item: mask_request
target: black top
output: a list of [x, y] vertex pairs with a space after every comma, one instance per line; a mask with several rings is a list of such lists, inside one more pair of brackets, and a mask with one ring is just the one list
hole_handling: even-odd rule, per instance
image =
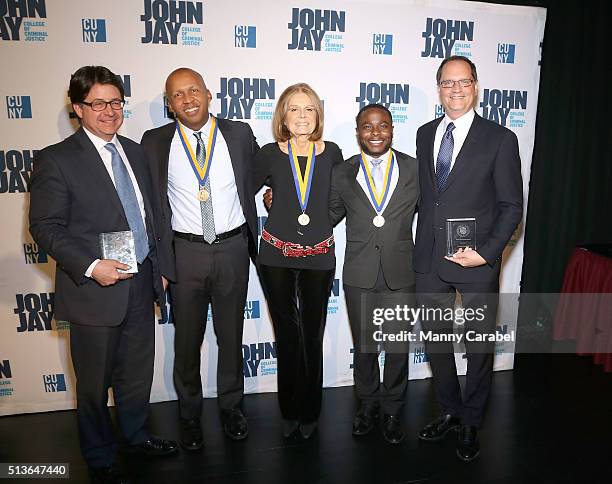
[[[255, 157], [253, 178], [256, 192], [265, 184], [273, 189], [273, 201], [265, 227], [270, 234], [285, 242], [299, 243], [303, 246], [313, 246], [331, 236], [333, 232], [329, 217], [328, 201], [329, 197], [332, 168], [335, 164], [343, 162], [342, 153], [335, 143], [326, 141], [324, 150], [321, 154], [316, 153], [314, 170], [309, 199], [305, 212], [310, 218], [310, 223], [305, 226], [300, 225], [297, 219], [302, 213], [296, 189], [291, 166], [288, 155], [281, 150], [277, 143], [271, 143], [262, 147]], [[259, 262], [266, 265], [282, 267], [327, 270], [335, 268], [335, 257], [333, 248], [328, 253], [298, 258], [283, 256], [281, 250], [260, 239]], [[302, 175], [304, 174], [307, 158], [299, 155], [298, 159]]]

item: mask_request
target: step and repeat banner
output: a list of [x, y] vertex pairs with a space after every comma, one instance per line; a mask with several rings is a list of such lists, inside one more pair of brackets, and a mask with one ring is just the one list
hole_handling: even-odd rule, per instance
[[[512, 129], [519, 138], [526, 204], [535, 127], [541, 51], [546, 15], [545, 9], [445, 0], [336, 0], [186, 1], [164, 0], [0, 0], [0, 50], [2, 69], [0, 84], [0, 199], [2, 218], [0, 249], [0, 415], [75, 408], [75, 380], [70, 359], [69, 322], [53, 320], [55, 262], [36, 245], [28, 231], [29, 182], [35, 152], [70, 135], [77, 126], [66, 95], [70, 76], [80, 65], [104, 65], [120, 76], [126, 92], [125, 121], [120, 133], [138, 141], [145, 130], [170, 122], [163, 94], [165, 78], [175, 67], [186, 66], [201, 72], [213, 96], [211, 111], [217, 117], [245, 121], [251, 125], [260, 145], [272, 141], [271, 120], [277, 97], [290, 83], [307, 82], [318, 92], [325, 106], [325, 139], [338, 143], [346, 159], [358, 151], [354, 117], [362, 105], [378, 102], [388, 106], [394, 117], [394, 148], [414, 156], [416, 128], [443, 113], [437, 94], [435, 73], [443, 58], [459, 53], [475, 61], [479, 76], [479, 115]], [[253, 266], [244, 323], [243, 359], [246, 392], [276, 391], [276, 347], [265, 301]], [[345, 239], [343, 222], [335, 230], [337, 245], [337, 274], [330, 299], [324, 345], [324, 386], [352, 385], [352, 344], [344, 301], [341, 276]], [[157, 318], [156, 325], [156, 362], [152, 401], [176, 399], [172, 378], [174, 326]], [[501, 292], [518, 294], [523, 256], [522, 223], [506, 248], [501, 284]], [[217, 347], [210, 323], [202, 349], [202, 374], [205, 396], [215, 396]], [[410, 352], [410, 380], [431, 376], [424, 347], [415, 345]], [[502, 331], [512, 332], [516, 322], [516, 304], [503, 304], [498, 318]], [[497, 348], [495, 369], [511, 369], [514, 354], [502, 345]], [[260, 229], [267, 215], [258, 195]], [[459, 373], [465, 373], [465, 360], [459, 350], [457, 360]]]

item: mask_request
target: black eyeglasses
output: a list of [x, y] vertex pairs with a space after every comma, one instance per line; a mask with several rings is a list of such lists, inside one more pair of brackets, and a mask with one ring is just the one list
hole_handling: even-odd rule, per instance
[[443, 88], [451, 88], [458, 84], [462, 87], [467, 88], [465, 87], [469, 87], [474, 83], [474, 79], [461, 79], [459, 80], [444, 80], [439, 83], [439, 85]]
[[105, 101], [100, 99], [96, 99], [91, 102], [87, 102], [83, 101], [79, 104], [82, 104], [88, 106], [94, 111], [102, 111], [106, 109], [107, 105], [110, 105], [113, 110], [122, 110], [125, 104], [125, 100], [115, 99], [109, 101]]

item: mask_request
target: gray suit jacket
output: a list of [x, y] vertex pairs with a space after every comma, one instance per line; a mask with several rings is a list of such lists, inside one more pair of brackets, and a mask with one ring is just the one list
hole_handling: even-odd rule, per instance
[[381, 264], [385, 280], [391, 289], [407, 288], [415, 284], [415, 279], [412, 264], [413, 241], [412, 236], [412, 225], [415, 208], [419, 195], [418, 171], [416, 159], [393, 149], [399, 170], [398, 182], [384, 212], [385, 224], [379, 229], [371, 223], [376, 213], [364, 191], [356, 180], [360, 165], [360, 155], [355, 155], [333, 169], [330, 196], [330, 218], [334, 226], [346, 215], [346, 247], [343, 270], [343, 284], [367, 289], [374, 287]]

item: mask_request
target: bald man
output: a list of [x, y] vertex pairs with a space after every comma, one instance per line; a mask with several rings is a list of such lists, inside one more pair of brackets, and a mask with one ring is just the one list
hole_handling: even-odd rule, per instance
[[165, 249], [175, 262], [169, 284], [175, 327], [175, 356], [173, 376], [179, 402], [181, 428], [181, 445], [188, 450], [198, 450], [204, 445], [200, 420], [202, 409], [202, 390], [200, 370], [200, 351], [206, 327], [208, 307], [212, 305], [212, 318], [218, 345], [217, 388], [219, 409], [224, 430], [229, 439], [239, 440], [248, 437], [248, 425], [241, 409], [244, 386], [241, 351], [244, 315], [249, 273], [249, 256], [254, 254], [257, 231], [257, 218], [251, 179], [251, 159], [259, 148], [249, 124], [216, 118], [209, 114], [208, 107], [212, 97], [201, 75], [192, 69], [180, 68], [172, 72], [166, 80], [165, 91], [169, 106], [177, 121], [144, 133], [141, 143], [150, 161], [151, 174], [161, 202], [165, 228], [174, 233]]

